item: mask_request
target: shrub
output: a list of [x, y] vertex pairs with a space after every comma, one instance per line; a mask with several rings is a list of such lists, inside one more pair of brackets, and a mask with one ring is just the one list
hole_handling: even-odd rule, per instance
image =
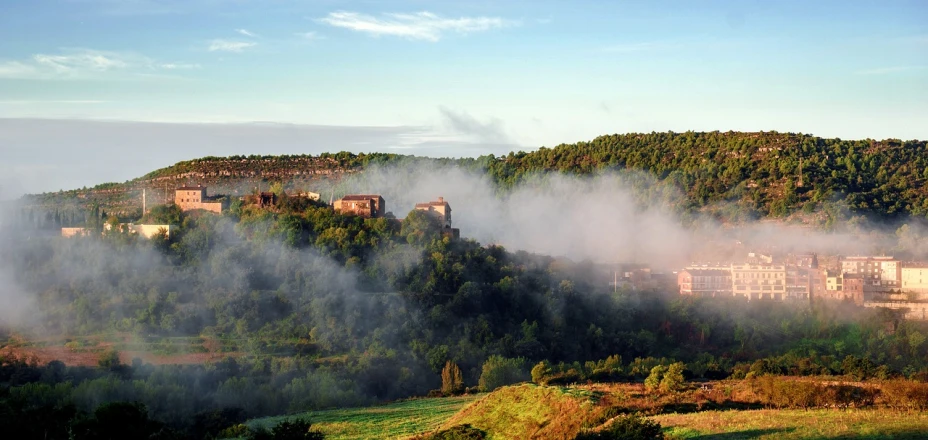
[[551, 373], [551, 369], [546, 361], [541, 361], [532, 368], [531, 373], [531, 379], [533, 383], [540, 385], [546, 385], [548, 377]]
[[423, 440], [482, 440], [487, 438], [487, 435], [485, 431], [475, 428], [468, 424], [453, 426], [452, 428], [438, 432], [423, 438]]
[[615, 418], [610, 425], [601, 431], [597, 432], [581, 433], [577, 435], [576, 440], [663, 440], [664, 438], [660, 424], [637, 414], [632, 414]]
[[506, 358], [496, 355], [489, 357], [482, 367], [482, 373], [479, 379], [478, 387], [480, 391], [485, 392], [491, 391], [502, 386], [513, 384], [528, 380], [523, 368], [525, 362], [523, 358]]
[[290, 421], [283, 421], [276, 426], [270, 431], [263, 429], [254, 430], [249, 432], [246, 438], [248, 440], [324, 440], [324, 434], [320, 432], [312, 430], [312, 425], [310, 421], [303, 419], [298, 419]]

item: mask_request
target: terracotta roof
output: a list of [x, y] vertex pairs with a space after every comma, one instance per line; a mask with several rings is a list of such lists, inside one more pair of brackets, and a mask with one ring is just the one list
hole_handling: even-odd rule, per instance
[[346, 195], [339, 200], [356, 200], [354, 201], [361, 200], [366, 200], [382, 198], [380, 195]]

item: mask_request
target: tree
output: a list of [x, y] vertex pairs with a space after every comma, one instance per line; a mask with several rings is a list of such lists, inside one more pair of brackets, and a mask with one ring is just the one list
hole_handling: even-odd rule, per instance
[[684, 382], [683, 371], [686, 365], [681, 362], [676, 362], [669, 366], [661, 379], [659, 387], [661, 392], [667, 393], [678, 392], [683, 388]]
[[653, 391], [659, 388], [662, 378], [666, 370], [666, 367], [662, 365], [656, 365], [651, 369], [648, 377], [646, 378], [644, 383], [647, 390], [649, 391]]
[[99, 367], [103, 369], [112, 371], [121, 368], [122, 366], [119, 356], [119, 352], [112, 348], [105, 350], [98, 361]]
[[442, 376], [442, 393], [446, 395], [455, 395], [464, 391], [464, 385], [461, 371], [457, 364], [449, 360], [442, 371], [441, 378]]
[[482, 367], [482, 373], [479, 379], [478, 385], [478, 389], [483, 392], [488, 392], [493, 390], [502, 386], [518, 383], [527, 380], [523, 367], [525, 360], [521, 358], [506, 358], [498, 355], [494, 355], [489, 357]]

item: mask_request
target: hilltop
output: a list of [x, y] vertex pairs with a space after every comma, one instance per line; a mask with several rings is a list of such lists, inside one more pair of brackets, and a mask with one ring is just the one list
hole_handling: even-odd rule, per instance
[[925, 141], [828, 139], [803, 134], [768, 132], [668, 132], [603, 135], [590, 141], [498, 156], [456, 159], [443, 159], [375, 153], [369, 154], [340, 153], [315, 155], [206, 157], [175, 164], [130, 181], [27, 197], [34, 208], [67, 207], [84, 210], [96, 203], [112, 212], [130, 214], [141, 209], [141, 191], [146, 189], [153, 204], [168, 200], [171, 188], [194, 183], [210, 187], [213, 192], [239, 196], [278, 182], [289, 188], [334, 192], [339, 181], [374, 165], [415, 167], [456, 166], [487, 175], [502, 188], [509, 188], [538, 173], [556, 172], [581, 175], [614, 170], [643, 171], [683, 194], [683, 203], [678, 208], [685, 219], [698, 212], [729, 222], [796, 216], [820, 226], [831, 227], [838, 221], [858, 216], [874, 219], [889, 219], [901, 216], [925, 216], [928, 212], [928, 148]]

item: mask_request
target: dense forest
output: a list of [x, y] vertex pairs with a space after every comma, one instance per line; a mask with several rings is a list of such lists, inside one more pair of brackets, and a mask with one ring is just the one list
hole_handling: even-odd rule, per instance
[[771, 132], [748, 133], [742, 132], [608, 134], [589, 141], [499, 156], [453, 159], [438, 159], [379, 153], [357, 154], [345, 152], [315, 156], [260, 156], [210, 157], [181, 162], [129, 182], [102, 184], [94, 188], [39, 195], [29, 199], [37, 206], [78, 204], [87, 207], [94, 203], [122, 210], [141, 202], [139, 194], [144, 187], [156, 194], [167, 186], [196, 182], [235, 194], [282, 180], [291, 187], [332, 189], [337, 182], [369, 167], [386, 165], [457, 166], [487, 175], [504, 189], [542, 173], [590, 174], [610, 170], [644, 171], [660, 181], [685, 193], [686, 201], [680, 208], [685, 220], [707, 213], [727, 222], [741, 222], [767, 217], [780, 218], [795, 214], [816, 225], [832, 229], [839, 222], [855, 216], [872, 220], [896, 219], [906, 216], [928, 217], [928, 190], [924, 185], [928, 177], [928, 148], [925, 141], [829, 139], [800, 134]]
[[[595, 265], [441, 237], [438, 221], [421, 211], [411, 211], [403, 220], [369, 219], [335, 213], [326, 204], [280, 194], [278, 205], [268, 208], [237, 200], [223, 216], [203, 212], [183, 213], [171, 205], [152, 208], [148, 221], [181, 224], [180, 232], [144, 240], [115, 228], [100, 235], [63, 239], [23, 234], [22, 214], [2, 223], [0, 274], [8, 292], [5, 301], [27, 304], [3, 335], [13, 347], [17, 340], [52, 335], [73, 337], [106, 334], [170, 345], [170, 341], [195, 340], [206, 350], [226, 355], [220, 360], [192, 366], [152, 366], [137, 358], [130, 364], [121, 363], [115, 350], [102, 358], [100, 368], [67, 367], [60, 363], [41, 365], [10, 353], [0, 354], [0, 424], [15, 425], [32, 417], [60, 417], [62, 429], [74, 426], [75, 416], [91, 423], [102, 404], [125, 402], [143, 405], [157, 429], [200, 435], [206, 420], [219, 417], [228, 425], [249, 417], [420, 396], [442, 387], [442, 371], [452, 363], [460, 373], [461, 388], [486, 390], [513, 381], [526, 380], [533, 365], [545, 360], [553, 376], [574, 379], [642, 380], [655, 365], [684, 361], [688, 377], [719, 378], [764, 372], [796, 375], [851, 374], [860, 377], [922, 377], [928, 364], [925, 326], [898, 320], [889, 312], [818, 303], [775, 303], [678, 297], [671, 289], [650, 291], [616, 290], [602, 282]], [[139, 406], [117, 410], [140, 412]]]

